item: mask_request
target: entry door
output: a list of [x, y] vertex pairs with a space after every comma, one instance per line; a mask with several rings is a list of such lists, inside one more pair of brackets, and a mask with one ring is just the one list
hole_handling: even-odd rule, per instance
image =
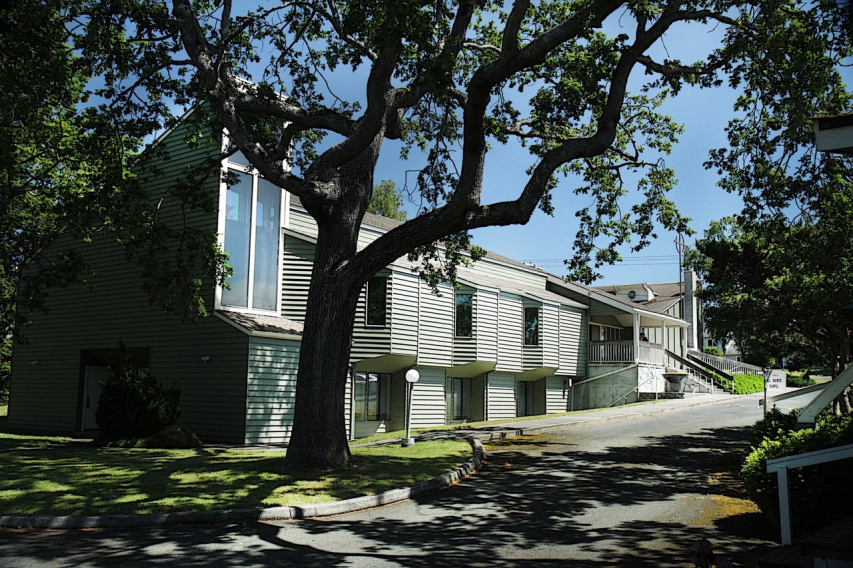
[[532, 416], [534, 413], [533, 409], [534, 399], [534, 383], [529, 381], [518, 381], [517, 398], [517, 416]]
[[95, 416], [99, 400], [102, 390], [101, 381], [108, 379], [112, 371], [106, 367], [86, 367], [85, 372], [85, 378], [83, 404], [83, 430], [90, 430], [99, 429]]

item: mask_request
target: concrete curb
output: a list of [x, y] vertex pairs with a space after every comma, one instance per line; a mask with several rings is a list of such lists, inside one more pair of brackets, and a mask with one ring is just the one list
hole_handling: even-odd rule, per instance
[[89, 516], [7, 515], [0, 515], [0, 528], [78, 529], [146, 527], [191, 524], [218, 524], [245, 521], [266, 521], [300, 519], [336, 515], [368, 509], [401, 501], [455, 484], [480, 468], [485, 458], [485, 452], [481, 442], [475, 438], [469, 438], [473, 453], [471, 458], [455, 469], [432, 479], [409, 487], [390, 490], [379, 494], [360, 497], [328, 503], [298, 507], [276, 507], [261, 509], [236, 509], [215, 511], [136, 515], [132, 514], [120, 514]]

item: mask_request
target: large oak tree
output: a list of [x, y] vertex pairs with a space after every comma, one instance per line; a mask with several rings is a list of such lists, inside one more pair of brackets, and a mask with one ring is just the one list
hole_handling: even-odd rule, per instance
[[[686, 82], [712, 88], [727, 79], [734, 87], [752, 89], [770, 68], [781, 71], [773, 96], [810, 98], [832, 76], [838, 43], [831, 11], [789, 1], [735, 2], [718, 0], [562, 1], [396, 0], [305, 0], [268, 3], [251, 12], [228, 1], [93, 1], [78, 42], [84, 52], [113, 52], [112, 67], [103, 73], [105, 109], [119, 119], [150, 120], [152, 125], [168, 124], [170, 104], [206, 103], [212, 122], [226, 128], [231, 141], [264, 177], [297, 196], [319, 228], [299, 363], [295, 419], [285, 465], [294, 468], [346, 466], [350, 460], [342, 411], [356, 301], [364, 282], [392, 261], [409, 253], [420, 257], [432, 276], [452, 278], [455, 262], [471, 250], [468, 232], [481, 227], [527, 223], [537, 206], [550, 213], [552, 192], [577, 193], [579, 230], [569, 268], [584, 281], [596, 276], [588, 264], [613, 261], [617, 246], [630, 240], [637, 250], [647, 244], [658, 224], [669, 230], [686, 230], [686, 222], [665, 195], [676, 180], [660, 159], [675, 143], [681, 128], [659, 110]], [[402, 159], [411, 159], [417, 172], [415, 188], [427, 206], [415, 217], [358, 251], [357, 235], [374, 187], [378, 158], [390, 143]], [[652, 58], [668, 30], [690, 25], [723, 27], [723, 42], [698, 62]], [[498, 144], [511, 144], [529, 154], [527, 181], [494, 197], [483, 184], [488, 151]], [[623, 212], [618, 199], [627, 192], [623, 172], [638, 171], [639, 204]]]

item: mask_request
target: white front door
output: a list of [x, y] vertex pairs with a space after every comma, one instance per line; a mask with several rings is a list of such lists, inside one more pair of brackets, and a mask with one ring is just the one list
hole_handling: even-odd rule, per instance
[[106, 367], [86, 367], [85, 372], [83, 407], [83, 430], [90, 430], [99, 429], [95, 416], [99, 400], [102, 390], [101, 381], [108, 379], [111, 373], [110, 369]]

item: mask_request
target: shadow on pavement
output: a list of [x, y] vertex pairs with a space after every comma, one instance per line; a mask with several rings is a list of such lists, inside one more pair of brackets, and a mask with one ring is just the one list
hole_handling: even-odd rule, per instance
[[[704, 536], [714, 544], [714, 550], [736, 559], [763, 542], [758, 539], [775, 537], [758, 514], [736, 510], [742, 496], [736, 484], [714, 481], [732, 454], [746, 451], [749, 428], [708, 428], [697, 433], [644, 439], [646, 445], [604, 447], [601, 451], [578, 451], [570, 441], [515, 438], [501, 443], [489, 455], [486, 467], [460, 485], [415, 499], [416, 514], [396, 518], [398, 508], [378, 509], [368, 514], [277, 524], [251, 523], [237, 527], [168, 527], [142, 531], [119, 530], [79, 532], [75, 536], [73, 550], [65, 550], [67, 565], [112, 566], [142, 561], [151, 566], [252, 566], [256, 565], [315, 566], [366, 566], [399, 565], [413, 567], [456, 566], [583, 566], [689, 567], [694, 541]], [[36, 566], [52, 558], [56, 550], [43, 545], [51, 540], [43, 533], [14, 534], [17, 542], [32, 542], [29, 552]], [[10, 536], [0, 532], [0, 558]]]

